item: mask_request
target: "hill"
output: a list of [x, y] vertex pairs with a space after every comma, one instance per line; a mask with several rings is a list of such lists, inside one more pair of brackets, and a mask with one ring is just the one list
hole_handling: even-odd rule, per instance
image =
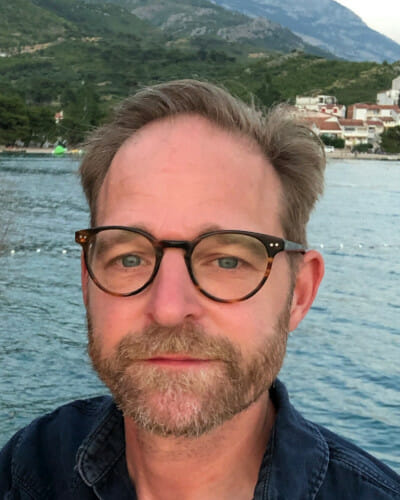
[[264, 17], [282, 25], [291, 30], [306, 42], [317, 46], [347, 60], [360, 61], [394, 62], [400, 59], [400, 45], [387, 37], [368, 27], [354, 12], [333, 0], [287, 0], [283, 2], [279, 0], [214, 0], [218, 4], [254, 17]]
[[[250, 53], [255, 50], [260, 51], [273, 51], [289, 52], [293, 50], [301, 50], [307, 53], [332, 58], [332, 54], [325, 50], [303, 41], [301, 38], [282, 26], [267, 19], [250, 17], [227, 9], [205, 0], [164, 0], [156, 2], [152, 0], [104, 0], [110, 3], [123, 6], [141, 19], [146, 20], [161, 29], [165, 35], [169, 38], [171, 43], [175, 42], [181, 46], [186, 44], [197, 45], [203, 40], [213, 40], [214, 44], [220, 41], [227, 42], [232, 45], [238, 43]], [[94, 5], [98, 0], [90, 0]]]
[[[27, 143], [33, 140], [41, 144], [58, 138], [71, 144], [76, 144], [82, 140], [87, 130], [98, 124], [116, 102], [145, 85], [177, 78], [198, 78], [219, 82], [240, 97], [249, 101], [255, 96], [259, 103], [267, 106], [282, 100], [293, 102], [297, 94], [327, 93], [335, 95], [345, 105], [357, 101], [375, 101], [377, 91], [390, 87], [392, 79], [400, 74], [400, 64], [357, 63], [338, 60], [330, 60], [295, 50], [288, 52], [268, 50], [258, 44], [261, 40], [229, 41], [215, 35], [221, 29], [214, 26], [200, 36], [189, 37], [189, 31], [198, 29], [187, 23], [180, 31], [172, 21], [162, 24], [161, 19], [170, 19], [169, 0], [161, 3], [165, 13], [160, 17], [146, 15], [137, 11], [138, 7], [129, 9], [122, 4], [129, 1], [107, 2], [73, 0], [19, 0], [9, 5], [8, 14], [0, 19], [0, 25], [9, 35], [9, 45], [0, 49], [6, 55], [0, 58], [0, 143], [13, 143], [17, 137]], [[190, 0], [190, 3], [181, 2], [182, 6], [191, 5], [193, 10], [205, 8], [202, 0]], [[229, 22], [244, 21], [240, 14], [225, 18], [225, 31]], [[58, 125], [54, 125], [54, 112], [64, 111], [64, 118]], [[143, 8], [148, 9], [147, 0], [143, 0]], [[211, 16], [206, 24], [211, 26]]]

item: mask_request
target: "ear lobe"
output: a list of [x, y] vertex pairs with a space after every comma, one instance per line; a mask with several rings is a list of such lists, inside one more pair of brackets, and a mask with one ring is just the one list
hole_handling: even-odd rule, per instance
[[296, 279], [296, 283], [293, 294], [289, 326], [289, 330], [292, 331], [296, 329], [301, 320], [305, 317], [313, 302], [317, 293], [319, 286], [324, 274], [324, 263], [322, 255], [318, 252], [314, 250], [310, 250], [305, 254], [302, 262], [299, 266]]
[[83, 301], [86, 308], [88, 307], [88, 288], [89, 276], [86, 265], [83, 252], [81, 254], [81, 281], [82, 291]]

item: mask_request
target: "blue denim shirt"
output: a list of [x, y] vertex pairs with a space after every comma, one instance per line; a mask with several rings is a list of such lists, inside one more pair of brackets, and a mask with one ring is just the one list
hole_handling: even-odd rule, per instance
[[[125, 447], [123, 417], [110, 397], [100, 397], [83, 401], [76, 401], [60, 408], [54, 412], [36, 420], [16, 434], [0, 453], [0, 498], [9, 500], [80, 499], [137, 499], [135, 489], [129, 478], [125, 458]], [[400, 499], [400, 477], [393, 471], [357, 447], [327, 430], [303, 418], [290, 403], [286, 390], [281, 382], [277, 381], [271, 389], [271, 396], [279, 412], [263, 459], [254, 493], [254, 500], [379, 500]]]

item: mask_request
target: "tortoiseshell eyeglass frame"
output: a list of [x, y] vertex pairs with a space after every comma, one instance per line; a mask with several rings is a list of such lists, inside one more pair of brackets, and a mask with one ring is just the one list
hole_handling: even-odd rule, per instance
[[[139, 228], [114, 225], [112, 226], [101, 226], [87, 229], [83, 229], [75, 232], [75, 241], [82, 246], [83, 250], [85, 263], [89, 274], [94, 283], [103, 291], [112, 295], [124, 297], [138, 294], [151, 284], [157, 274], [166, 248], [176, 248], [184, 250], [184, 259], [191, 279], [196, 288], [204, 295], [215, 301], [225, 303], [233, 303], [243, 301], [250, 298], [260, 290], [269, 276], [274, 258], [277, 254], [284, 251], [289, 252], [306, 253], [308, 249], [304, 245], [281, 238], [261, 233], [239, 230], [219, 230], [203, 233], [193, 240], [159, 240], [149, 233]], [[200, 286], [192, 270], [191, 257], [197, 244], [205, 238], [220, 234], [237, 234], [255, 238], [263, 244], [268, 255], [265, 272], [263, 277], [258, 285], [249, 293], [237, 299], [223, 299], [216, 297], [209, 293]], [[150, 277], [146, 283], [138, 289], [128, 293], [118, 293], [107, 290], [96, 278], [88, 261], [88, 249], [94, 237], [100, 232], [109, 230], [123, 230], [139, 234], [146, 238], [152, 245], [154, 249], [156, 259], [154, 269]]]

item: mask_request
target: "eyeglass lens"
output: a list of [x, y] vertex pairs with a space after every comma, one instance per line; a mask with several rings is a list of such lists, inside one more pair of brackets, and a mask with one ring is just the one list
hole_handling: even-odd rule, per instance
[[[259, 240], [252, 236], [234, 233], [209, 235], [199, 240], [193, 250], [190, 261], [193, 276], [199, 287], [208, 294], [218, 299], [225, 300], [236, 300], [242, 298], [256, 289], [264, 278], [268, 267], [269, 257], [264, 245]], [[133, 293], [146, 285], [152, 278], [157, 263], [156, 252], [152, 242], [142, 234], [122, 229], [107, 229], [97, 233], [88, 248], [87, 253], [87, 264], [98, 283], [106, 290], [112, 293], [123, 295]]]

